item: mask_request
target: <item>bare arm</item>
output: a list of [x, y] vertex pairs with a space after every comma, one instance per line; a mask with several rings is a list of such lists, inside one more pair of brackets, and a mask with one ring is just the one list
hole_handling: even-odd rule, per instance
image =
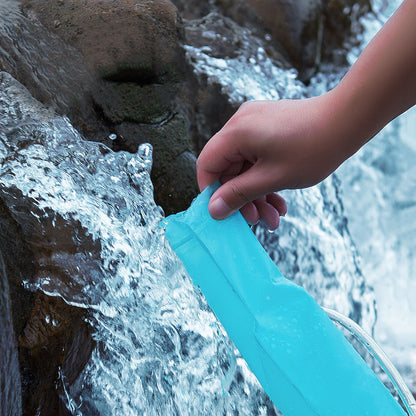
[[198, 158], [197, 169], [198, 180], [201, 190], [219, 178], [223, 184], [212, 196], [209, 207], [211, 215], [217, 219], [223, 219], [239, 208], [248, 221], [254, 223], [261, 217], [271, 229], [279, 225], [279, 215], [286, 213], [285, 201], [273, 193], [282, 189], [308, 187], [321, 181], [376, 134], [381, 128], [416, 102], [416, 0], [406, 0], [370, 43], [338, 86], [322, 96], [302, 100], [254, 101], [245, 103], [225, 125], [207, 144]]
[[415, 104], [416, 100], [416, 0], [405, 0], [392, 17], [374, 38], [356, 62], [333, 92], [334, 98], [334, 112], [345, 112], [347, 116], [338, 128], [349, 131], [348, 125], [350, 121], [355, 122], [351, 131], [351, 142], [352, 148], [346, 152], [347, 157], [370, 139], [389, 122]]

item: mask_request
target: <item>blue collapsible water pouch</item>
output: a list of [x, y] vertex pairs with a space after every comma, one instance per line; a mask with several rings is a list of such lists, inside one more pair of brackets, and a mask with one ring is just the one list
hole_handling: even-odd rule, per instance
[[195, 285], [199, 286], [209, 305], [273, 402], [285, 416], [400, 416], [406, 415], [399, 404], [312, 297], [301, 287], [285, 279], [263, 248], [239, 212], [224, 220], [219, 221], [212, 219], [208, 211], [208, 200], [218, 185], [213, 185], [202, 192], [194, 201], [188, 210], [165, 219], [166, 234], [171, 246], [183, 263]]

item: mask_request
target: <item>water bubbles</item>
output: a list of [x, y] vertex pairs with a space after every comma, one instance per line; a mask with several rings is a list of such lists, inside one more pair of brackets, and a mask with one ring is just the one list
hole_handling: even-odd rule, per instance
[[113, 133], [109, 135], [108, 138], [112, 141], [116, 140], [117, 138], [117, 134]]
[[141, 144], [138, 149], [138, 154], [143, 160], [147, 161], [151, 161], [152, 159], [153, 147], [148, 143], [143, 143], [145, 144]]
[[201, 49], [186, 45], [185, 48], [188, 60], [192, 62], [194, 70], [198, 74], [203, 74], [207, 75], [210, 82], [216, 82], [220, 84], [223, 90], [228, 96], [230, 101], [239, 104], [246, 100], [259, 99], [298, 98], [302, 95], [302, 85], [296, 78], [297, 75], [295, 70], [287, 71], [280, 68], [267, 56], [263, 47], [258, 47], [254, 52], [247, 56], [243, 53], [235, 58], [224, 60], [226, 59], [215, 58], [208, 55]]
[[206, 30], [202, 32], [202, 36], [207, 39], [214, 40], [216, 39], [218, 35], [214, 32], [209, 30]]
[[265, 50], [263, 46], [262, 48], [261, 46], [257, 48], [257, 55], [258, 59], [264, 59], [267, 55]]

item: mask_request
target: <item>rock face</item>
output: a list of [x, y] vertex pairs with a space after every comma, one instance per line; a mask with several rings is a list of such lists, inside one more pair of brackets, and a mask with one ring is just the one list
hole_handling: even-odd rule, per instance
[[93, 0], [50, 1], [46, 0], [24, 0], [23, 4], [27, 13], [36, 16], [46, 28], [77, 49], [84, 56], [85, 60], [102, 78], [118, 81], [128, 80], [142, 84], [160, 83], [177, 79], [181, 64], [181, 51], [178, 41], [179, 31], [177, 10], [169, 0], [150, 1], [120, 0], [107, 0], [98, 2]]
[[[246, 0], [242, 1], [234, 1], [231, 8], [228, 9], [228, 13], [237, 20], [240, 24], [244, 24], [244, 14], [251, 16], [251, 24], [264, 29], [275, 40], [277, 45], [281, 45], [286, 55], [295, 67], [299, 69], [301, 73], [306, 72], [306, 69], [315, 66], [319, 63], [320, 55], [320, 48], [323, 26], [323, 20], [320, 11], [321, 2], [318, 0], [314, 1], [306, 0], [291, 1], [259, 0]], [[243, 9], [247, 9], [246, 13], [242, 14]]]
[[[195, 176], [195, 156], [209, 137], [218, 130], [235, 109], [227, 104], [227, 97], [218, 94], [218, 89], [195, 79], [182, 48], [183, 43], [197, 45], [202, 42], [194, 19], [206, 18], [215, 11], [221, 18], [210, 24], [215, 33], [221, 33], [225, 15], [230, 18], [230, 24], [225, 23], [224, 29], [236, 25], [250, 31], [263, 40], [268, 54], [285, 66], [289, 63], [300, 71], [301, 78], [307, 80], [316, 70], [322, 60], [342, 59], [345, 54], [339, 52], [350, 37], [353, 24], [359, 15], [368, 9], [368, 0], [362, 0], [355, 7], [352, 0], [327, 1], [217, 0], [208, 2], [174, 0], [181, 14], [169, 0], [148, 1], [108, 0], [97, 2], [93, 0], [22, 0], [23, 15], [16, 0], [4, 0], [0, 6], [2, 11], [0, 25], [5, 36], [0, 39], [0, 69], [7, 71], [29, 88], [34, 97], [60, 114], [68, 116], [75, 127], [89, 139], [103, 142], [113, 149], [135, 152], [141, 143], [150, 142], [155, 148], [152, 178], [155, 186], [155, 198], [168, 214], [186, 208], [198, 191], [195, 179], [184, 183]], [[233, 42], [217, 42], [224, 50], [219, 52], [231, 58], [237, 49], [239, 40], [236, 36]], [[25, 47], [16, 47], [16, 38]], [[183, 25], [181, 15], [186, 18]]]

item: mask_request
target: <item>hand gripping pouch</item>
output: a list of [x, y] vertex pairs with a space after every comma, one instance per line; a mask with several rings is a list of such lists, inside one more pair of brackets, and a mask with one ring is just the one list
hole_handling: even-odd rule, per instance
[[263, 248], [239, 212], [224, 220], [218, 221], [211, 218], [208, 211], [208, 200], [218, 185], [212, 185], [199, 195], [188, 210], [168, 217], [165, 221], [166, 235], [173, 249], [181, 260], [195, 285], [199, 286], [209, 305], [273, 402], [285, 416], [392, 416], [405, 415], [399, 404], [331, 321], [327, 315], [304, 289], [285, 279]]

